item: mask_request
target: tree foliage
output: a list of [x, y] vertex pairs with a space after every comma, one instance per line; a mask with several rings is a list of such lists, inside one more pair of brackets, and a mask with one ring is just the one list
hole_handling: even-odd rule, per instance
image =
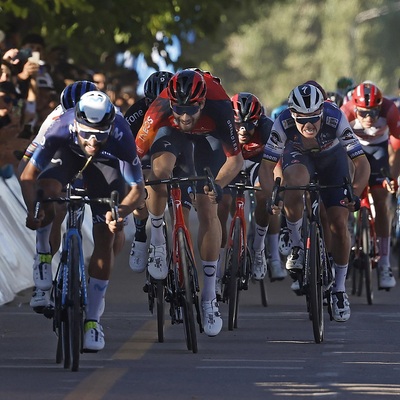
[[[136, 54], [143, 52], [149, 61], [152, 48], [157, 45], [161, 52], [170, 41], [172, 35], [177, 35], [182, 41], [186, 41], [190, 32], [195, 32], [198, 38], [212, 34], [218, 26], [226, 10], [240, 0], [220, 0], [216, 2], [189, 0], [120, 0], [116, 1], [104, 0], [5, 0], [0, 2], [0, 25], [5, 32], [18, 32], [21, 38], [28, 32], [40, 33], [44, 36], [49, 47], [56, 45], [67, 45], [77, 62], [92, 67], [98, 63], [100, 57], [103, 53], [114, 54], [119, 51], [129, 50]], [[155, 38], [158, 31], [163, 33], [159, 39]]]

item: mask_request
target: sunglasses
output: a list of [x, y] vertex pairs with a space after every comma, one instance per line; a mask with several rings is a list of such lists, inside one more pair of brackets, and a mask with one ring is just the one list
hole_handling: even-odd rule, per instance
[[107, 129], [109, 130], [101, 131], [96, 131], [90, 130], [92, 131], [87, 131], [83, 130], [79, 124], [77, 124], [77, 131], [80, 137], [84, 139], [85, 140], [89, 141], [93, 138], [98, 142], [103, 142], [107, 140], [112, 127], [111, 126]]
[[303, 125], [309, 123], [314, 124], [318, 122], [321, 119], [322, 115], [322, 111], [320, 114], [307, 117], [308, 116], [303, 117], [299, 117], [295, 116], [292, 112], [292, 117], [295, 121], [295, 122]]
[[256, 124], [252, 122], [242, 122], [240, 123], [235, 123], [236, 129], [237, 130], [241, 130], [239, 129], [243, 128], [247, 131], [250, 131], [255, 129], [256, 128]]
[[363, 118], [365, 118], [369, 116], [373, 119], [377, 118], [379, 116], [380, 110], [379, 108], [372, 108], [368, 110], [361, 110], [356, 108], [356, 110], [357, 114]]
[[195, 115], [196, 114], [200, 111], [200, 106], [187, 106], [171, 105], [172, 111], [177, 114], [180, 115], [187, 114], [191, 116]]

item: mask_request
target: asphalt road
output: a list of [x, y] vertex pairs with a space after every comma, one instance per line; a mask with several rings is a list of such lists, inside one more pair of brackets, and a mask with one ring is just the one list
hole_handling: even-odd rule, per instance
[[221, 309], [225, 322], [222, 332], [214, 339], [198, 333], [199, 350], [196, 355], [186, 350], [182, 325], [171, 326], [167, 319], [164, 343], [157, 343], [156, 318], [148, 312], [147, 295], [141, 290], [146, 277], [132, 273], [127, 264], [129, 244], [118, 260], [107, 295], [107, 304], [102, 323], [105, 331], [106, 349], [96, 354], [82, 354], [79, 372], [70, 372], [55, 363], [56, 336], [52, 331], [52, 321], [32, 312], [29, 307], [30, 291], [23, 292], [12, 302], [0, 308], [0, 400], [73, 400], [172, 399], [176, 400], [243, 399], [308, 399], [313, 398], [336, 399], [389, 399], [400, 396], [400, 327], [399, 286], [389, 291], [376, 291], [374, 305], [368, 306], [365, 297], [350, 296], [352, 315], [347, 323], [330, 322], [326, 312], [325, 338], [322, 344], [314, 343], [311, 324], [306, 313], [305, 300], [291, 292], [289, 279], [272, 283], [266, 281], [269, 307], [262, 307], [259, 286], [253, 283], [247, 292], [243, 292], [239, 314], [239, 328], [228, 332], [226, 320], [227, 304], [222, 304]]

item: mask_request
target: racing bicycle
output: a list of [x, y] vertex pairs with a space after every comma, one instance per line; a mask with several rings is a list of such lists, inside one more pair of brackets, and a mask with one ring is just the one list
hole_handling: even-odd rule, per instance
[[306, 298], [307, 309], [309, 317], [312, 322], [314, 339], [316, 343], [322, 343], [324, 336], [324, 323], [323, 312], [324, 298], [328, 308], [328, 312], [332, 321], [332, 309], [331, 288], [334, 281], [332, 269], [331, 260], [326, 247], [320, 215], [320, 210], [321, 202], [320, 191], [325, 189], [342, 187], [346, 190], [347, 196], [351, 203], [353, 200], [352, 188], [347, 178], [344, 178], [344, 183], [341, 185], [321, 185], [316, 177], [311, 180], [309, 184], [294, 186], [280, 186], [281, 178], [276, 178], [271, 197], [271, 204], [278, 205], [279, 201], [279, 193], [288, 190], [301, 190], [306, 192], [303, 197], [304, 201], [304, 206], [302, 236], [305, 249], [305, 259], [304, 266], [301, 272], [297, 277], [300, 285], [300, 294], [304, 294]]
[[97, 198], [89, 199], [85, 194], [84, 189], [74, 188], [70, 182], [66, 187], [66, 196], [62, 197], [43, 199], [43, 194], [38, 192], [38, 201], [35, 208], [35, 216], [38, 216], [41, 203], [55, 202], [67, 205], [66, 231], [63, 236], [61, 257], [51, 290], [51, 302], [55, 306], [44, 309], [44, 315], [49, 318], [53, 318], [53, 330], [58, 337], [56, 355], [56, 364], [64, 363], [64, 368], [79, 371], [80, 354], [84, 352], [83, 346], [84, 324], [84, 316], [87, 303], [87, 289], [81, 230], [85, 211], [85, 205], [94, 203], [110, 205], [114, 220], [119, 220], [118, 209], [119, 196], [117, 191], [112, 192], [110, 198]]

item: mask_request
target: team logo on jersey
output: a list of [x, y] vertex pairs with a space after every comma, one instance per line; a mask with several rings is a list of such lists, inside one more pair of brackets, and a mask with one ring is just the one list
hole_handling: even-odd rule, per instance
[[285, 130], [291, 128], [289, 127], [293, 127], [295, 125], [294, 120], [293, 118], [289, 118], [287, 119], [286, 119], [282, 121], [282, 125]]
[[270, 138], [269, 138], [273, 144], [274, 143], [277, 147], [279, 143], [282, 143], [282, 141], [279, 135], [276, 131], [271, 131]]
[[336, 118], [329, 116], [327, 116], [325, 120], [325, 122], [327, 125], [332, 127], [335, 128], [337, 127], [339, 120]]
[[344, 129], [346, 130], [342, 133], [341, 138], [341, 140], [345, 141], [352, 140], [354, 139], [353, 132], [349, 129]]

